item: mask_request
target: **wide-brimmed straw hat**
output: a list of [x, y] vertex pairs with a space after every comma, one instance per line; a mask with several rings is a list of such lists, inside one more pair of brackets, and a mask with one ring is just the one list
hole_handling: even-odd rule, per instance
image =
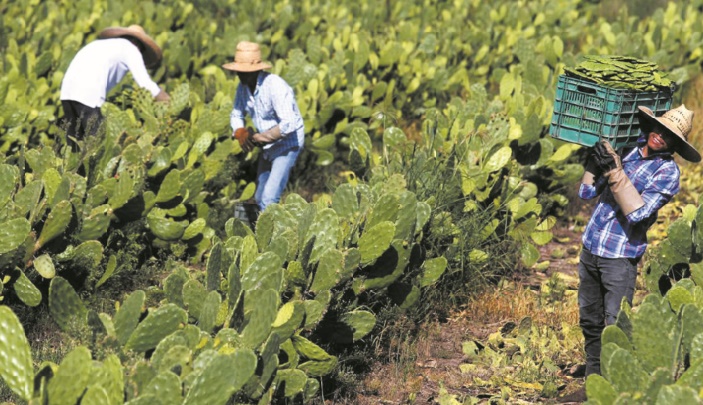
[[679, 142], [674, 147], [676, 152], [689, 162], [701, 162], [701, 155], [687, 140], [692, 128], [693, 111], [689, 110], [683, 104], [678, 107], [665, 112], [661, 117], [656, 117], [650, 108], [639, 106], [640, 126], [644, 133], [648, 134], [653, 126], [657, 124], [678, 138]]
[[139, 40], [143, 45], [143, 57], [146, 67], [155, 67], [160, 61], [162, 57], [162, 52], [160, 47], [156, 43], [145, 31], [140, 25], [131, 25], [128, 27], [113, 27], [107, 28], [100, 32], [98, 36], [99, 39], [122, 37], [128, 36]]
[[237, 44], [234, 60], [233, 62], [222, 65], [223, 68], [229, 70], [239, 72], [252, 72], [271, 68], [271, 65], [262, 61], [260, 48], [258, 44], [256, 43], [246, 41], [242, 41]]

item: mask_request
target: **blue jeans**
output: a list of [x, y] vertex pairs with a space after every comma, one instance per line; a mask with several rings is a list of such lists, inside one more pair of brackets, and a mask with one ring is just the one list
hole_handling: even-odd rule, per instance
[[270, 204], [279, 202], [281, 196], [287, 184], [290, 173], [295, 163], [300, 152], [300, 148], [294, 148], [272, 157], [270, 161], [264, 152], [259, 156], [257, 175], [257, 187], [255, 195], [255, 199], [261, 212]]
[[578, 266], [580, 282], [578, 292], [578, 300], [580, 316], [580, 324], [585, 340], [586, 364], [586, 375], [595, 374], [600, 374], [601, 334], [606, 325], [614, 324], [620, 309], [622, 298], [625, 297], [631, 306], [637, 274], [637, 263], [640, 259], [624, 258], [605, 258], [591, 254], [587, 249], [583, 248]]

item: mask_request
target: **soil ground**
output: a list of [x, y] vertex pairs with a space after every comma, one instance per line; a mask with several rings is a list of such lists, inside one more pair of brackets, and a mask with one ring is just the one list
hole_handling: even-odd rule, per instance
[[[420, 335], [412, 344], [411, 353], [399, 354], [389, 361], [377, 360], [371, 371], [366, 375], [361, 388], [353, 400], [344, 400], [345, 404], [375, 405], [380, 404], [437, 404], [442, 390], [454, 396], [461, 404], [468, 397], [479, 398], [480, 403], [494, 403], [489, 398], [496, 399], [496, 389], [491, 390], [475, 385], [459, 368], [467, 359], [462, 350], [462, 343], [469, 340], [485, 342], [491, 333], [498, 331], [508, 321], [519, 322], [520, 311], [513, 308], [509, 310], [502, 306], [512, 306], [510, 294], [493, 291], [486, 293], [489, 297], [484, 300], [494, 302], [483, 308], [469, 305], [456, 309], [446, 322], [434, 322], [423, 325]], [[558, 273], [565, 286], [567, 296], [571, 297], [564, 310], [554, 315], [574, 328], [578, 329], [578, 310], [575, 297], [578, 286], [578, 274], [577, 265], [583, 227], [592, 207], [588, 205], [575, 207], [574, 222], [557, 224], [553, 230], [554, 240], [540, 248], [542, 266], [538, 266], [512, 281], [521, 288], [539, 293], [540, 288], [554, 273]], [[583, 355], [580, 347], [568, 363], [558, 364], [561, 369], [557, 396], [563, 396], [583, 386]], [[556, 404], [556, 397], [546, 398], [533, 394], [532, 398], [508, 399], [505, 403], [536, 404]], [[522, 315], [534, 316], [528, 312], [536, 308], [523, 308]], [[499, 302], [496, 296], [502, 296], [503, 301]], [[333, 401], [326, 404], [342, 403]]]

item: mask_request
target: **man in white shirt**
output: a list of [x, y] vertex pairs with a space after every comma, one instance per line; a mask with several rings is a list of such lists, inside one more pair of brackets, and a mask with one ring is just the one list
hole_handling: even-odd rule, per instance
[[261, 212], [270, 204], [278, 202], [285, 188], [291, 171], [304, 145], [304, 122], [296, 101], [293, 90], [280, 76], [264, 71], [272, 66], [262, 61], [259, 44], [243, 41], [237, 44], [234, 62], [223, 64], [224, 69], [236, 72], [240, 82], [236, 91], [233, 109], [230, 116], [230, 123], [233, 130], [233, 136], [239, 140], [238, 134], [245, 124], [245, 116], [249, 115], [256, 129], [251, 131], [251, 136], [246, 136], [246, 130], [240, 143], [246, 153], [256, 146], [262, 146], [262, 152], [259, 156], [257, 172], [257, 188], [254, 197]]
[[69, 65], [62, 82], [60, 94], [66, 125], [68, 143], [75, 151], [76, 145], [72, 138], [82, 139], [87, 135], [95, 135], [100, 128], [104, 119], [99, 109], [105, 101], [108, 92], [123, 79], [127, 72], [131, 72], [136, 84], [150, 91], [157, 101], [167, 101], [171, 98], [151, 78], [147, 70], [158, 65], [162, 56], [161, 49], [151, 37], [147, 35], [141, 26], [132, 25], [126, 28], [120, 27], [107, 28], [100, 33], [97, 40], [86, 45], [79, 51]]

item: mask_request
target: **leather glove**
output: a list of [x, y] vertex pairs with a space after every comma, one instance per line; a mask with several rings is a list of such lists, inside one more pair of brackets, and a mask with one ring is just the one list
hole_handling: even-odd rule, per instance
[[621, 166], [620, 158], [614, 151], [612, 147], [609, 142], [602, 140], [594, 145], [593, 150], [594, 158], [598, 166], [602, 172], [608, 172]]
[[608, 181], [609, 186], [616, 202], [626, 216], [645, 205], [644, 201], [641, 196], [623, 170], [620, 158], [610, 144], [605, 141], [600, 141], [596, 146], [596, 150], [601, 149], [597, 154], [604, 153], [610, 156], [606, 159], [603, 155], [603, 161], [609, 162], [607, 168], [612, 164], [616, 167], [608, 171], [604, 171], [604, 176]]
[[592, 185], [595, 183], [595, 179], [599, 177], [602, 173], [596, 157], [594, 148], [590, 148], [587, 155], [586, 161], [584, 167], [584, 173], [581, 182], [584, 184]]
[[166, 102], [170, 101], [170, 97], [162, 88], [161, 91], [155, 96], [155, 100], [158, 102]]
[[256, 146], [252, 139], [253, 132], [252, 128], [248, 127], [247, 128], [241, 127], [234, 131], [233, 136], [239, 142], [240, 146], [245, 153], [249, 152]]
[[282, 137], [281, 130], [280, 132], [280, 127], [277, 125], [272, 128], [264, 132], [258, 133], [253, 134], [253, 138], [254, 142], [262, 144], [266, 144], [274, 142]]

